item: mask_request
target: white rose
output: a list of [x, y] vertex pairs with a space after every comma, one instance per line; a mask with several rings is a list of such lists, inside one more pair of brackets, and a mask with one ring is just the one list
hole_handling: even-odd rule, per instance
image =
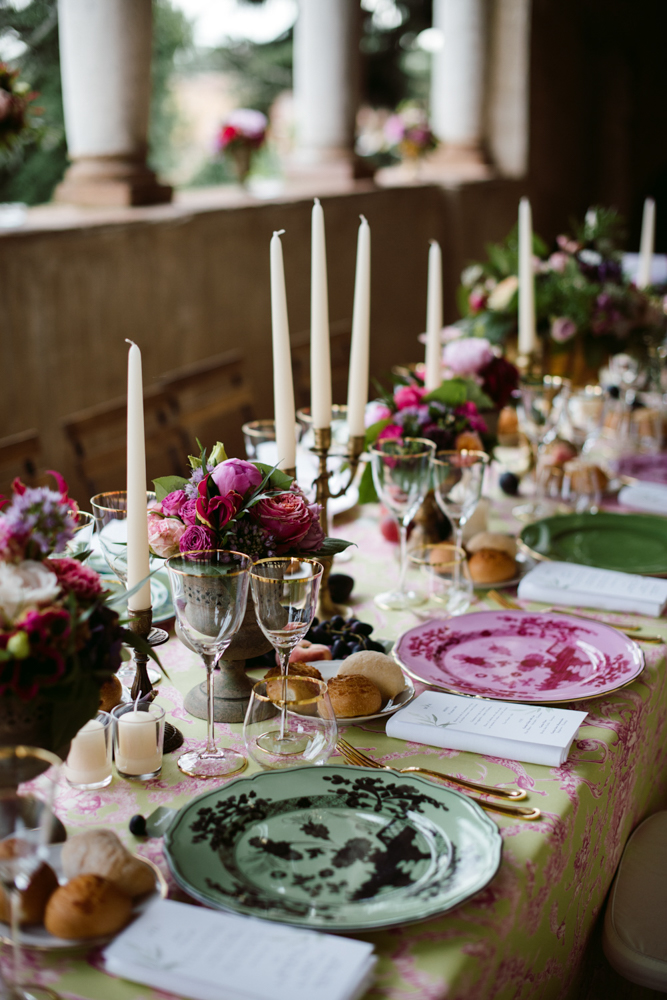
[[61, 588], [56, 575], [39, 562], [30, 560], [25, 560], [17, 564], [0, 562], [0, 612], [9, 623], [13, 623], [27, 606], [47, 605], [56, 598]]
[[514, 295], [518, 289], [518, 277], [514, 275], [510, 275], [498, 284], [489, 296], [487, 303], [488, 307], [492, 310], [501, 311], [507, 308]]

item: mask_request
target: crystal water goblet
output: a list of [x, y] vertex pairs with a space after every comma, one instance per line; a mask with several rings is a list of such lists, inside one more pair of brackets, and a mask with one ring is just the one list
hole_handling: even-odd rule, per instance
[[199, 777], [220, 777], [245, 769], [247, 760], [235, 751], [217, 747], [214, 728], [214, 699], [213, 670], [226, 651], [242, 624], [246, 608], [249, 584], [249, 572], [253, 562], [247, 555], [230, 550], [204, 550], [181, 553], [166, 560], [175, 614], [179, 627], [189, 644], [200, 656], [206, 669], [207, 691], [207, 738], [203, 749], [187, 751], [178, 758], [178, 769], [189, 775]]
[[313, 559], [298, 557], [264, 558], [254, 563], [250, 574], [252, 594], [258, 623], [262, 632], [271, 643], [279, 656], [281, 672], [281, 705], [278, 729], [259, 737], [256, 742], [260, 749], [273, 756], [302, 754], [306, 746], [306, 737], [289, 724], [287, 715], [288, 693], [288, 668], [291, 653], [308, 631], [315, 615], [323, 569], [322, 564]]
[[[325, 764], [334, 749], [337, 736], [337, 725], [326, 682], [318, 679], [288, 674], [285, 694], [283, 694], [283, 675], [255, 683], [244, 721], [244, 739], [248, 754], [264, 769], [276, 769], [291, 766]], [[279, 740], [283, 708], [286, 712], [292, 740], [288, 754], [284, 752], [284, 745], [281, 741], [275, 753], [276, 744]]]
[[461, 548], [463, 528], [473, 513], [481, 497], [484, 475], [489, 462], [489, 457], [484, 451], [464, 450], [445, 450], [437, 452], [433, 457], [431, 463], [434, 493], [437, 505], [450, 521], [454, 529], [454, 539], [456, 547]]
[[467, 569], [466, 552], [452, 543], [442, 542], [417, 546], [409, 552], [409, 562], [427, 578], [429, 603], [415, 612], [421, 617], [449, 617], [465, 613], [471, 604], [473, 596], [473, 582]]
[[374, 599], [377, 606], [387, 610], [402, 610], [417, 606], [425, 601], [425, 595], [406, 588], [405, 581], [408, 562], [407, 557], [407, 529], [424, 499], [430, 487], [430, 461], [435, 451], [435, 445], [432, 441], [421, 438], [406, 438], [402, 439], [386, 439], [378, 442], [370, 449], [373, 480], [379, 497], [398, 525], [400, 546], [399, 557], [400, 563], [398, 588], [378, 594]]
[[[40, 748], [25, 746], [0, 747], [0, 882], [10, 902], [10, 923], [13, 948], [13, 980], [1, 994], [9, 1000], [35, 1000], [46, 995], [56, 995], [25, 982], [20, 935], [21, 893], [27, 889], [33, 876], [42, 864], [49, 861], [48, 848], [53, 836], [54, 823], [53, 804], [62, 761], [55, 755]], [[36, 794], [25, 795], [18, 786], [34, 779], [39, 774]]]
[[543, 377], [525, 377], [520, 380], [517, 410], [520, 428], [530, 443], [535, 478], [534, 483], [535, 500], [515, 507], [512, 514], [521, 520], [533, 520], [552, 514], [552, 506], [544, 501], [537, 472], [540, 456], [547, 444], [556, 437], [558, 424], [567, 404], [571, 385], [570, 380], [556, 376], [547, 375]]

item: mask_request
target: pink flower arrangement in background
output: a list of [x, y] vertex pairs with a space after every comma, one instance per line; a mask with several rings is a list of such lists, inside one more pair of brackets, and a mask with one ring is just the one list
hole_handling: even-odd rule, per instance
[[259, 149], [265, 140], [268, 122], [266, 117], [262, 112], [252, 109], [240, 108], [231, 112], [223, 124], [218, 135], [217, 144], [219, 151], [223, 152], [234, 146], [245, 146], [255, 149]]

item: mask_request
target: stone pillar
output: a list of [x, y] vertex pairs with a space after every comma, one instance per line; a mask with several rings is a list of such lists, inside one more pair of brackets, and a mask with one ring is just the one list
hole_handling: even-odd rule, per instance
[[297, 144], [293, 161], [296, 165], [313, 166], [352, 162], [355, 136], [355, 120], [358, 97], [358, 46], [359, 0], [300, 0], [299, 13], [294, 32], [294, 53], [293, 62], [295, 115]]
[[444, 154], [465, 161], [483, 162], [485, 70], [487, 0], [433, 0], [433, 26], [442, 32], [443, 44], [433, 55], [431, 93], [432, 126], [436, 135], [444, 145]]
[[64, 179], [55, 192], [55, 201], [84, 205], [124, 206], [163, 203], [171, 200], [172, 189], [160, 183], [146, 164], [150, 93], [152, 22], [152, 0], [58, 0], [60, 52], [64, 111], [68, 151], [71, 162]]
[[528, 170], [530, 61], [530, 32], [531, 10], [530, 0], [496, 0], [491, 26], [488, 111], [488, 136], [489, 150], [494, 164], [503, 176], [517, 178], [525, 176]]

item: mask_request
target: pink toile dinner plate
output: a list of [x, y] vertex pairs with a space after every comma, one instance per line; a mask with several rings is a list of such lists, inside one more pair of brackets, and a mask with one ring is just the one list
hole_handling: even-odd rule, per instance
[[412, 677], [428, 684], [454, 693], [494, 699], [538, 703], [559, 703], [599, 697], [622, 688], [637, 678], [644, 668], [643, 652], [633, 640], [609, 626], [560, 614], [517, 611], [487, 611], [467, 614], [449, 619], [424, 622], [402, 634], [395, 645], [394, 656]]

